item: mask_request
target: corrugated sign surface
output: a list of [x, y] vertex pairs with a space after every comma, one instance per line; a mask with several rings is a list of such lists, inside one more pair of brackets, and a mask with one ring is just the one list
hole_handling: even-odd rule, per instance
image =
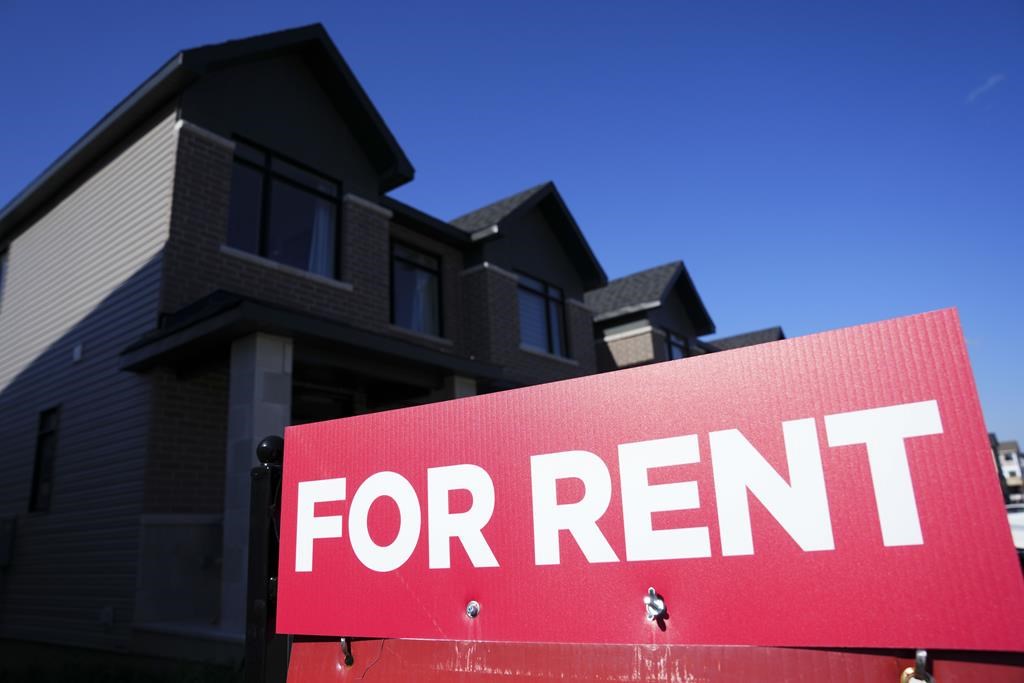
[[[1024, 650], [1024, 591], [957, 316], [948, 310], [706, 356], [438, 404], [292, 428], [286, 432], [278, 632], [300, 634], [489, 641]], [[644, 600], [652, 587], [666, 611], [649, 621]]]

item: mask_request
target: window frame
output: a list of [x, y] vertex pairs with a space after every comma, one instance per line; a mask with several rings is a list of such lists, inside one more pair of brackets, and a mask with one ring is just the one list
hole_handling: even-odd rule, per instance
[[[55, 475], [55, 467], [59, 445], [59, 436], [61, 417], [61, 407], [59, 404], [39, 412], [37, 425], [36, 444], [33, 465], [32, 485], [30, 493], [28, 511], [32, 513], [49, 512], [52, 504]], [[43, 467], [43, 457], [42, 448], [45, 437], [52, 437], [53, 443], [50, 459], [48, 476], [49, 491], [44, 499], [40, 500], [40, 487], [42, 483]], [[49, 415], [53, 415], [53, 428], [46, 428], [47, 419]]]
[[[678, 360], [691, 357], [689, 340], [685, 337], [680, 336], [665, 328], [667, 360]], [[674, 358], [672, 353], [673, 348], [678, 348], [682, 355], [678, 358]]]
[[[341, 180], [322, 172], [292, 158], [275, 152], [264, 146], [242, 137], [235, 136], [236, 147], [232, 160], [232, 170], [236, 163], [259, 172], [261, 179], [261, 187], [259, 200], [260, 210], [259, 224], [257, 228], [257, 251], [253, 255], [318, 275], [323, 275], [298, 266], [278, 261], [266, 254], [272, 208], [272, 181], [278, 181], [332, 203], [335, 209], [334, 232], [335, 243], [331, 278], [340, 281], [342, 277], [342, 206], [343, 186]], [[335, 186], [335, 195], [319, 190], [274, 169], [274, 159], [320, 179]], [[239, 154], [238, 144], [259, 152], [262, 156], [262, 164]], [[225, 237], [225, 245], [251, 253], [242, 248], [229, 244]], [[229, 228], [230, 226], [230, 206], [229, 208]]]
[[[532, 349], [536, 349], [557, 357], [572, 359], [567, 325], [565, 289], [540, 278], [518, 271], [517, 276], [517, 309], [520, 316], [520, 344]], [[544, 300], [546, 348], [537, 347], [524, 341], [521, 314], [522, 310], [518, 300], [520, 289], [540, 297]], [[554, 337], [552, 333], [551, 308], [552, 303], [558, 304], [560, 313], [559, 328], [562, 353], [558, 353], [554, 347]], [[524, 280], [538, 283], [539, 287], [529, 285]], [[557, 298], [551, 295], [552, 290], [559, 292]]]
[[[389, 248], [389, 255], [390, 323], [400, 329], [414, 333], [433, 337], [444, 338], [445, 331], [444, 316], [445, 309], [444, 305], [442, 268], [443, 260], [441, 255], [419, 247], [402, 240], [391, 238]], [[431, 273], [435, 275], [437, 287], [437, 304], [438, 315], [436, 335], [406, 327], [396, 322], [396, 299], [397, 289], [395, 285], [395, 263], [396, 259], [404, 263]], [[398, 247], [412, 251], [435, 260], [437, 264], [435, 271], [421, 264], [396, 254], [396, 247]]]

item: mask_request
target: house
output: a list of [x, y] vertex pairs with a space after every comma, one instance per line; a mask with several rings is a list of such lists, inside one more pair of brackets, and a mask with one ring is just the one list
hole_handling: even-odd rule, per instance
[[[414, 177], [412, 165], [322, 27], [317, 25], [182, 51], [151, 75], [0, 212], [0, 438], [5, 475], [0, 488], [0, 567], [0, 637], [203, 658], [237, 657], [244, 631], [249, 472], [258, 440], [286, 426], [590, 374], [609, 356], [621, 366], [634, 363], [618, 352], [619, 341], [647, 335], [650, 360], [676, 356], [672, 343], [701, 349], [696, 337], [715, 329], [681, 262], [611, 285], [555, 185], [545, 182], [445, 222], [387, 195]], [[620, 289], [642, 300], [638, 309]]]
[[998, 443], [996, 450], [997, 454], [997, 462], [1006, 485], [1007, 501], [1018, 503], [1024, 501], [1024, 477], [1022, 473], [1024, 469], [1024, 464], [1017, 441], [1005, 441]]

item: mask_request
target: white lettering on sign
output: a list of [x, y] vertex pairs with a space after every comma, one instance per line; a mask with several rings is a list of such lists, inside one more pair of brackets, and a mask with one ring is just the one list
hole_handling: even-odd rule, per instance
[[753, 494], [804, 551], [834, 550], [834, 544], [821, 458], [815, 422], [812, 418], [782, 422], [790, 481], [789, 485], [739, 431], [734, 429], [713, 432], [709, 435], [722, 550], [724, 556], [751, 555], [754, 551], [747, 491]]
[[[367, 568], [379, 572], [391, 571], [402, 566], [412, 554], [418, 541], [421, 527], [421, 514], [419, 502], [415, 490], [406, 478], [394, 472], [384, 471], [372, 475], [363, 482], [352, 499], [349, 515], [349, 536], [353, 550], [358, 558]], [[380, 546], [370, 536], [368, 526], [369, 511], [373, 502], [384, 496], [389, 497], [397, 504], [400, 516], [399, 530], [394, 540], [386, 546]]]
[[825, 416], [825, 425], [830, 447], [866, 444], [868, 457], [882, 537], [884, 546], [921, 545], [923, 541], [917, 507], [906, 454], [905, 439], [942, 433], [943, 429], [937, 402], [933, 400]]
[[[709, 433], [711, 467], [723, 557], [754, 554], [749, 495], [753, 495], [804, 552], [835, 550], [816, 419], [808, 418], [781, 422], [788, 481], [737, 428]], [[619, 444], [617, 451], [626, 561], [643, 561], [711, 557], [711, 547], [707, 525], [654, 530], [653, 513], [701, 509], [697, 480], [651, 485], [648, 472], [656, 468], [697, 465], [701, 460], [697, 434]], [[943, 428], [936, 400], [824, 416], [824, 425], [829, 447], [865, 445], [883, 544], [887, 546], [921, 545], [923, 539], [906, 450], [906, 439], [943, 433]], [[590, 451], [575, 450], [530, 456], [535, 565], [559, 565], [561, 532], [567, 531], [589, 563], [619, 562], [619, 557], [598, 525], [612, 501], [612, 480], [606, 461]], [[451, 568], [451, 540], [458, 539], [474, 567], [500, 566], [483, 532], [495, 512], [495, 484], [485, 469], [470, 463], [426, 469], [428, 560], [430, 569]], [[348, 510], [348, 536], [354, 555], [365, 567], [378, 572], [392, 571], [407, 563], [421, 538], [421, 507], [415, 488], [402, 474], [386, 471], [373, 474], [358, 487]], [[346, 501], [346, 478], [298, 482], [297, 497], [295, 571], [312, 572], [314, 540], [343, 537], [343, 515], [315, 516], [316, 503]], [[399, 510], [399, 531], [390, 544], [379, 546], [369, 535], [368, 518], [371, 505], [382, 496], [392, 498]], [[576, 502], [558, 503], [558, 481], [578, 480], [583, 494]], [[468, 511], [453, 513], [450, 507], [450, 492], [466, 490], [473, 499]]]
[[[584, 450], [531, 456], [531, 471], [535, 560], [536, 565], [560, 564], [559, 531], [568, 530], [590, 563], [617, 562], [618, 558], [596, 523], [608, 509], [611, 497], [611, 480], [606, 464], [596, 455]], [[558, 479], [578, 478], [584, 485], [584, 495], [575, 503], [558, 504], [556, 488]]]
[[698, 486], [696, 481], [679, 482], [650, 486], [648, 479], [648, 469], [696, 463], [700, 458], [697, 435], [688, 435], [619, 445], [618, 450], [626, 555], [628, 561], [711, 557], [711, 551], [708, 528], [703, 526], [689, 528], [653, 530], [651, 514], [655, 512], [677, 510], [694, 510], [700, 507]]
[[[473, 565], [477, 567], [494, 567], [499, 565], [481, 530], [492, 517], [495, 504], [495, 497], [493, 481], [484, 469], [476, 465], [465, 464], [445, 467], [431, 468], [427, 471], [429, 563], [430, 568], [450, 568], [450, 539], [458, 537]], [[451, 513], [449, 507], [449, 493], [453, 490], [466, 490], [471, 493], [473, 502], [469, 510], [461, 513]]]
[[316, 503], [343, 501], [346, 495], [346, 478], [299, 482], [297, 492], [296, 551], [295, 572], [312, 572], [313, 541], [318, 538], [341, 538], [343, 534], [343, 517], [339, 515], [316, 517], [314, 513]]

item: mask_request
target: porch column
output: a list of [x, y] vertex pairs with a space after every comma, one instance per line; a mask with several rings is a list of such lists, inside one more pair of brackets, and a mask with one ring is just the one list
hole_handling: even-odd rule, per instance
[[223, 629], [244, 636], [245, 630], [250, 471], [257, 463], [255, 449], [261, 439], [269, 435], [282, 435], [291, 418], [293, 343], [291, 339], [262, 333], [256, 333], [234, 341], [231, 348], [229, 392], [229, 407], [223, 515], [223, 551], [220, 622]]

